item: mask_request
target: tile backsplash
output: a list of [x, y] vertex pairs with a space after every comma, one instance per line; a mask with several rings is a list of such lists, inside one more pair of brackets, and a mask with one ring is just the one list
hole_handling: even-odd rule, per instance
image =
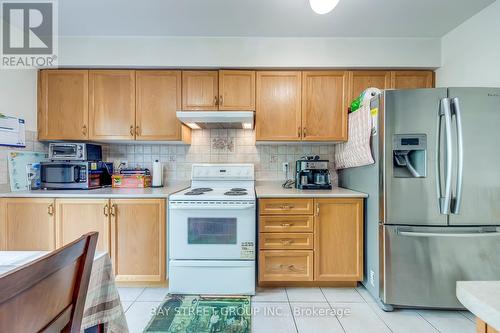
[[293, 177], [295, 161], [305, 155], [318, 155], [323, 159], [331, 160], [330, 169], [332, 173], [332, 183], [337, 184], [337, 176], [333, 168], [334, 144], [302, 143], [278, 144], [255, 144], [255, 132], [251, 130], [218, 129], [192, 131], [192, 145], [152, 144], [108, 144], [104, 149], [105, 159], [117, 163], [125, 160], [130, 167], [142, 167], [151, 168], [154, 160], [159, 159], [164, 165], [164, 180], [170, 182], [190, 179], [191, 164], [196, 163], [253, 163], [255, 167], [257, 180], [278, 181], [284, 180], [285, 176], [282, 170], [282, 162], [289, 162], [291, 169], [291, 177]]
[[[190, 179], [191, 164], [196, 163], [251, 163], [255, 164], [256, 179], [262, 181], [283, 181], [285, 176], [282, 170], [282, 163], [289, 162], [290, 166], [290, 177], [294, 176], [295, 161], [305, 155], [318, 155], [323, 159], [330, 159], [330, 169], [332, 173], [332, 182], [337, 185], [337, 175], [333, 167], [334, 144], [303, 143], [277, 144], [255, 144], [255, 132], [251, 130], [217, 129], [192, 131], [192, 145], [173, 144], [141, 143], [125, 144], [119, 143], [103, 144], [103, 153], [105, 161], [111, 161], [117, 164], [124, 161], [131, 167], [144, 167], [152, 169], [152, 162], [157, 159], [164, 164], [164, 182], [186, 181]], [[7, 152], [11, 150], [22, 150], [47, 152], [48, 144], [36, 140], [36, 131], [26, 131], [26, 148], [4, 147], [0, 145], [0, 191], [5, 192], [10, 190], [8, 177]]]

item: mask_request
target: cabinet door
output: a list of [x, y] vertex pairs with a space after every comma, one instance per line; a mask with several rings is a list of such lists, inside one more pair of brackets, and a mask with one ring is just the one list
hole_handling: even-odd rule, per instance
[[97, 140], [101, 139], [108, 140], [133, 140], [135, 137], [135, 71], [131, 70], [91, 70], [89, 74], [90, 114], [89, 120], [90, 124], [90, 139]]
[[302, 140], [311, 141], [343, 141], [347, 140], [347, 80], [348, 77], [347, 72], [339, 71], [312, 71], [310, 72], [303, 72], [302, 88]]
[[255, 111], [255, 71], [223, 70], [219, 70], [219, 110], [242, 110]]
[[407, 89], [430, 88], [434, 88], [434, 73], [431, 71], [391, 71], [391, 88], [396, 89]]
[[257, 71], [256, 84], [256, 140], [269, 141], [299, 141], [301, 137], [301, 72], [297, 71]]
[[136, 98], [137, 103], [136, 108], [136, 140], [181, 140], [181, 124], [176, 115], [176, 111], [181, 109], [181, 71], [136, 71], [136, 78], [137, 91]]
[[152, 282], [165, 280], [166, 250], [166, 230], [165, 199], [121, 199], [119, 200], [111, 200], [111, 253], [117, 281], [131, 281]]
[[349, 73], [349, 97], [347, 101], [349, 106], [351, 102], [359, 96], [365, 89], [373, 87], [381, 89], [387, 89], [391, 87], [391, 72], [385, 71], [353, 71]]
[[40, 140], [88, 140], [88, 70], [41, 70], [39, 80], [38, 135]]
[[3, 245], [1, 248], [11, 251], [35, 251], [42, 250], [47, 251], [56, 249], [55, 234], [55, 211], [53, 199], [31, 198], [7, 198], [2, 200], [2, 220], [3, 225], [2, 229]]
[[218, 71], [182, 71], [182, 110], [218, 110], [218, 101], [219, 97], [218, 90]]
[[363, 277], [363, 199], [336, 199], [315, 199], [316, 211], [317, 214], [314, 226], [314, 279], [317, 281], [361, 281]]
[[110, 248], [110, 242], [109, 203], [109, 199], [56, 199], [56, 232], [57, 248], [65, 245], [77, 239], [86, 233], [95, 231], [99, 233], [97, 247], [97, 251], [104, 251], [109, 252]]

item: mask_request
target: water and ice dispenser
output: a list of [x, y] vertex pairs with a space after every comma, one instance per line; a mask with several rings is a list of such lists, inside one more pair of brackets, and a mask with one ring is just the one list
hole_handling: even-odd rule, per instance
[[393, 136], [393, 176], [397, 178], [424, 178], [427, 174], [427, 136], [424, 134], [398, 134]]

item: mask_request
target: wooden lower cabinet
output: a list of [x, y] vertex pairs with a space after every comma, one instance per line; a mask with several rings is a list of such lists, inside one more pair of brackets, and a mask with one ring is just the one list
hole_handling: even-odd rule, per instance
[[280, 285], [280, 283], [294, 285], [298, 283], [307, 286], [331, 284], [335, 285], [344, 283], [349, 284], [363, 280], [363, 198], [297, 198], [292, 200], [296, 206], [309, 207], [304, 215], [290, 215], [284, 211], [280, 214], [276, 208], [291, 202], [289, 198], [259, 199], [259, 281], [261, 285]]
[[166, 258], [165, 254], [166, 236], [165, 223], [166, 219], [165, 208], [165, 199], [120, 199], [111, 201], [111, 254], [117, 281], [159, 282], [165, 280], [165, 272]]
[[314, 275], [316, 281], [359, 281], [363, 279], [363, 199], [315, 199], [316, 211], [314, 238]]
[[47, 251], [56, 249], [55, 230], [55, 214], [54, 199], [36, 198], [6, 198], [1, 200], [0, 239], [0, 250], [17, 251]]
[[61, 247], [77, 239], [86, 233], [95, 231], [99, 233], [96, 251], [103, 251], [110, 252], [110, 232], [109, 209], [109, 199], [56, 199], [56, 239], [57, 247]]
[[476, 318], [476, 332], [479, 333], [500, 333], [500, 331], [496, 330], [492, 327], [490, 326], [479, 318]]

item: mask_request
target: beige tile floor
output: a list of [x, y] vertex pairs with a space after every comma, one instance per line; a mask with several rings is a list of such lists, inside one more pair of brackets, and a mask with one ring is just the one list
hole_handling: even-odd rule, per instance
[[[475, 333], [474, 315], [466, 311], [408, 310], [399, 310], [392, 312], [385, 312], [381, 310], [363, 287], [357, 288], [282, 288], [258, 289], [257, 295], [252, 298], [252, 303], [255, 313], [252, 318], [252, 333], [322, 333], [375, 333], [382, 332], [405, 333]], [[155, 308], [159, 306], [168, 292], [168, 288], [119, 288], [120, 296], [124, 307], [129, 328], [131, 333], [142, 332], [149, 321]]]

